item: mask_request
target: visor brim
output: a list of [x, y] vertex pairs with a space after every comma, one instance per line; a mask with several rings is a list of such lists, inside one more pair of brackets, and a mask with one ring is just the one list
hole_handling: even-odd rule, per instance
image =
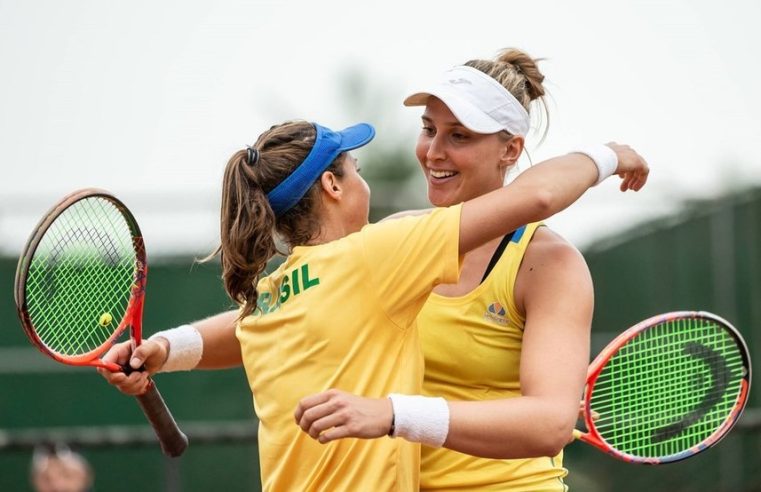
[[435, 97], [442, 101], [449, 109], [461, 124], [471, 131], [482, 134], [492, 134], [504, 130], [504, 127], [498, 122], [483, 112], [471, 103], [460, 96], [448, 86], [441, 85], [425, 92], [417, 92], [404, 99], [404, 106], [423, 106], [427, 105], [430, 97]]
[[362, 147], [371, 141], [375, 135], [375, 129], [370, 125], [366, 123], [360, 123], [344, 129], [337, 133], [341, 136], [341, 140], [338, 151], [343, 152], [353, 150]]

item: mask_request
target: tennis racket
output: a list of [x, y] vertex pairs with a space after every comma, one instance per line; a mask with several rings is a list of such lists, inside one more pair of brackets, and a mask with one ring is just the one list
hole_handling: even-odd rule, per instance
[[587, 432], [574, 431], [574, 437], [626, 462], [655, 465], [675, 462], [694, 456], [719, 442], [732, 428], [740, 416], [748, 400], [751, 378], [751, 363], [746, 345], [739, 332], [726, 320], [707, 312], [680, 311], [659, 315], [643, 321], [620, 334], [598, 355], [589, 367], [583, 404]]
[[[137, 222], [124, 204], [105, 190], [85, 189], [68, 195], [52, 208], [40, 222], [29, 239], [19, 260], [15, 282], [15, 300], [21, 323], [29, 339], [42, 353], [61, 363], [72, 365], [101, 367], [113, 372], [120, 371], [130, 372], [130, 368], [104, 362], [100, 358], [129, 326], [133, 349], [142, 342], [142, 315], [147, 273], [145, 247]], [[187, 437], [181, 432], [152, 380], [147, 391], [136, 398], [155, 431], [164, 454], [173, 457], [180, 456], [187, 446]]]

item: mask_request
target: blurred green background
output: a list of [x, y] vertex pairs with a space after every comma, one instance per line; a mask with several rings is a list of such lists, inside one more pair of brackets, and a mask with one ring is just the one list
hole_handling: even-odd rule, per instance
[[[643, 225], [608, 240], [599, 241], [584, 252], [595, 282], [596, 301], [592, 353], [596, 353], [619, 332], [650, 315], [676, 310], [705, 310], [714, 312], [733, 322], [745, 336], [755, 361], [761, 357], [761, 341], [756, 330], [761, 320], [761, 189], [743, 191], [711, 201], [688, 203], [678, 215]], [[12, 292], [16, 258], [1, 258], [0, 263], [0, 427], [0, 491], [27, 491], [31, 448], [13, 444], [13, 437], [29, 429], [144, 425], [144, 419], [134, 400], [108, 387], [92, 369], [63, 367], [46, 359], [29, 345], [15, 315]], [[581, 491], [761, 491], [761, 471], [758, 466], [761, 446], [756, 410], [749, 410], [733, 433], [715, 448], [687, 461], [660, 467], [646, 467], [621, 463], [583, 444], [575, 442], [566, 448], [570, 488]], [[216, 443], [194, 442], [180, 459], [171, 461], [163, 457], [155, 444], [122, 447], [82, 446], [77, 448], [96, 469], [96, 491], [173, 490], [194, 491], [217, 490], [259, 490], [257, 444], [237, 441]], [[190, 257], [176, 258], [151, 258], [144, 322], [148, 333], [228, 309], [231, 305], [222, 291], [217, 263], [197, 264]], [[180, 424], [190, 428], [201, 423], [235, 423], [251, 433], [256, 426], [250, 394], [242, 370], [159, 375], [156, 382]], [[383, 199], [399, 208], [416, 204], [392, 193], [404, 187], [390, 187]], [[758, 382], [751, 391], [750, 409], [759, 407]], [[379, 217], [389, 210], [376, 208], [372, 213]], [[372, 179], [384, 180], [369, 170]], [[413, 173], [398, 172], [409, 178]]]

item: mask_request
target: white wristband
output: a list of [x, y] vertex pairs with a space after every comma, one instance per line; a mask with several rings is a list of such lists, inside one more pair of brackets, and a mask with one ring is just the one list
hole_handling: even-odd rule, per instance
[[158, 372], [188, 371], [196, 367], [201, 359], [203, 351], [203, 340], [201, 335], [195, 327], [191, 325], [182, 325], [182, 326], [168, 330], [158, 332], [149, 337], [149, 340], [159, 337], [165, 338], [169, 343], [169, 351], [167, 359], [161, 368]]
[[394, 417], [394, 428], [393, 437], [401, 437], [409, 441], [421, 443], [433, 447], [441, 447], [446, 440], [449, 429], [449, 408], [446, 400], [442, 398], [413, 395], [390, 394], [389, 398], [392, 402]]
[[614, 150], [608, 146], [603, 144], [593, 144], [580, 147], [572, 151], [572, 153], [580, 153], [585, 155], [592, 159], [598, 170], [598, 178], [595, 185], [597, 185], [615, 173], [618, 165], [618, 159]]

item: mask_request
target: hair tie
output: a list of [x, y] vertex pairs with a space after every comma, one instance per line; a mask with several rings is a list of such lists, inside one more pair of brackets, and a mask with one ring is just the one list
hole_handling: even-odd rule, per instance
[[254, 166], [258, 162], [260, 154], [259, 151], [251, 146], [247, 146], [247, 164], [250, 166]]

